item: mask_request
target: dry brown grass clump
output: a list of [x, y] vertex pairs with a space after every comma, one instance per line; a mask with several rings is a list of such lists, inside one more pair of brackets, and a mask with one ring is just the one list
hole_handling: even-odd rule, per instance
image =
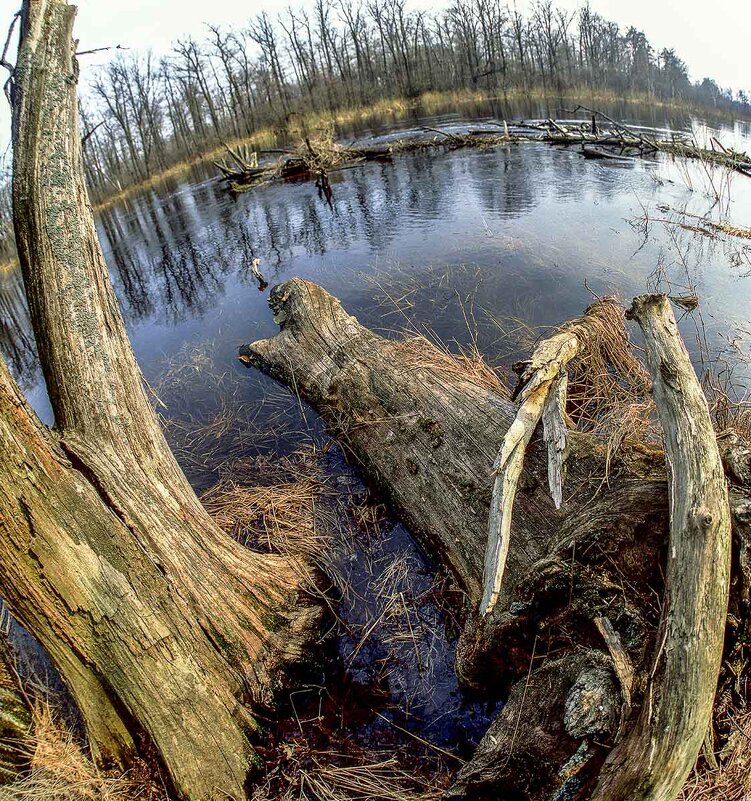
[[286, 556], [309, 590], [314, 590], [317, 584], [311, 567], [315, 566], [328, 575], [336, 570], [331, 560], [333, 524], [328, 507], [321, 500], [332, 492], [324, 481], [315, 452], [308, 451], [274, 459], [262, 457], [235, 460], [226, 466], [223, 477], [202, 496], [202, 502], [219, 526], [245, 546], [254, 549], [279, 553]]
[[468, 381], [506, 398], [510, 398], [508, 386], [495, 369], [488, 364], [476, 346], [465, 352], [454, 354], [445, 345], [439, 346], [430, 341], [425, 337], [421, 335], [395, 343], [394, 347], [399, 351], [399, 360], [403, 359], [407, 369], [420, 370], [441, 374], [460, 380]]
[[101, 772], [84, 752], [71, 733], [55, 716], [49, 705], [40, 703], [34, 713], [34, 733], [31, 739], [31, 763], [29, 773], [14, 783], [0, 788], [0, 801], [166, 801], [167, 795], [149, 779], [136, 777], [134, 773], [115, 775]]
[[295, 149], [295, 155], [304, 161], [310, 172], [314, 174], [322, 174], [330, 170], [340, 167], [344, 164], [351, 161], [359, 156], [358, 151], [346, 147], [336, 142], [333, 125], [329, 124], [321, 129], [316, 135], [303, 137]]
[[[625, 309], [615, 297], [604, 297], [586, 310], [587, 333], [580, 338], [581, 344], [579, 350], [568, 366], [569, 378], [567, 404], [567, 411], [579, 429], [593, 434], [607, 443], [610, 451], [614, 452], [626, 440], [656, 444], [660, 442], [660, 434], [653, 415], [654, 405], [649, 393], [651, 382], [645, 367], [636, 357], [625, 326]], [[569, 329], [576, 322], [565, 325]]]
[[370, 753], [357, 749], [349, 749], [357, 752], [346, 756], [339, 752], [315, 750], [304, 738], [296, 738], [282, 745], [283, 760], [251, 794], [251, 801], [436, 801], [443, 796], [449, 777], [445, 771], [439, 771], [435, 777], [427, 780], [405, 770], [394, 755]]
[[722, 389], [716, 386], [710, 386], [707, 390], [710, 411], [718, 436], [731, 432], [737, 435], [747, 447], [751, 447], [751, 400], [735, 398]]
[[312, 769], [300, 771], [302, 797], [315, 801], [350, 801], [354, 799], [379, 799], [379, 801], [432, 801], [441, 797], [442, 793], [440, 789], [427, 787], [415, 789], [413, 776], [400, 769], [396, 759], [392, 757], [381, 762], [368, 764], [357, 764], [348, 766], [328, 765], [316, 762]]

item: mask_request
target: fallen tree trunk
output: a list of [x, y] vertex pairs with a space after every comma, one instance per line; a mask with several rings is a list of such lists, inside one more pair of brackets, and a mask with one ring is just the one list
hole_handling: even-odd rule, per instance
[[[312, 403], [370, 479], [380, 487], [432, 555], [449, 566], [466, 595], [466, 627], [459, 644], [457, 669], [461, 677], [476, 688], [517, 699], [514, 707], [500, 716], [451, 792], [459, 798], [503, 798], [551, 799], [556, 793], [591, 790], [614, 739], [630, 731], [645, 696], [652, 656], [659, 648], [657, 637], [668, 537], [668, 494], [662, 455], [643, 448], [625, 448], [613, 459], [592, 437], [569, 431], [568, 472], [562, 506], [557, 510], [548, 491], [546, 443], [539, 435], [532, 437], [524, 459], [511, 524], [507, 565], [496, 606], [490, 615], [478, 616], [495, 454], [519, 409], [488, 375], [442, 353], [423, 340], [390, 341], [366, 330], [321, 288], [297, 279], [273, 289], [270, 301], [281, 334], [242, 349], [241, 358], [289, 384]], [[590, 728], [576, 724], [587, 704], [581, 692], [571, 693], [598, 664], [610, 677], [598, 683], [601, 704], [618, 712]], [[553, 681], [543, 662], [556, 655], [567, 681]], [[734, 510], [749, 500], [748, 486], [734, 493]], [[573, 658], [584, 648], [590, 656], [585, 664]], [[520, 772], [519, 755], [529, 768]], [[587, 754], [577, 769], [577, 754]], [[561, 746], [551, 753], [552, 739]], [[748, 540], [745, 528], [737, 538]]]
[[[270, 304], [282, 333], [244, 348], [240, 357], [299, 391], [319, 410], [347, 449], [361, 462], [367, 475], [390, 497], [416, 535], [446, 558], [474, 606], [480, 602], [494, 459], [498, 447], [515, 418], [517, 408], [502, 388], [441, 352], [421, 338], [393, 342], [368, 331], [344, 311], [337, 300], [316, 285], [296, 279], [272, 290]], [[603, 450], [575, 433], [568, 439], [571, 451], [568, 486], [575, 489], [559, 511], [548, 494], [547, 455], [537, 440], [527, 453], [516, 502], [503, 594], [509, 595], [523, 571], [547, 553], [565, 516], [592, 498], [600, 483], [591, 473], [602, 466]], [[651, 469], [641, 457], [634, 462], [635, 474]], [[618, 469], [613, 470], [612, 481], [618, 483]]]

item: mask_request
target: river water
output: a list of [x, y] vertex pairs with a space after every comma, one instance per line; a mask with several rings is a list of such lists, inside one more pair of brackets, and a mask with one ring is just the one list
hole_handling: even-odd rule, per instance
[[[367, 163], [332, 175], [330, 203], [310, 182], [272, 184], [234, 198], [205, 170], [132, 198], [98, 215], [98, 229], [137, 358], [157, 397], [178, 457], [199, 493], [209, 489], [238, 456], [273, 457], [327, 444], [319, 420], [295, 396], [237, 362], [238, 346], [276, 333], [267, 304], [268, 291], [260, 292], [248, 268], [255, 257], [271, 285], [297, 275], [322, 284], [366, 325], [390, 335], [417, 331], [457, 349], [476, 347], [501, 371], [528, 352], [536, 337], [548, 328], [580, 314], [596, 295], [615, 294], [625, 300], [650, 289], [699, 294], [700, 308], [679, 323], [697, 369], [731, 377], [742, 396], [750, 375], [744, 361], [750, 343], [751, 239], [697, 234], [691, 214], [741, 225], [751, 223], [751, 179], [668, 158], [615, 161], [587, 160], [575, 149], [535, 143], [493, 148], [402, 155], [390, 163]], [[378, 536], [363, 537], [347, 512], [340, 515], [338, 560], [355, 592], [344, 592], [339, 615], [354, 628], [339, 628], [333, 661], [290, 707], [296, 722], [289, 736], [345, 727], [343, 709], [350, 704], [351, 738], [380, 739], [396, 749], [414, 746], [389, 720], [442, 747], [469, 753], [493, 712], [461, 695], [451, 668], [455, 631], [438, 597], [444, 580], [398, 522], [380, 510], [374, 518]], [[52, 423], [17, 274], [0, 276], [0, 348], [40, 416]], [[385, 563], [396, 577], [388, 599], [401, 596], [413, 636], [394, 650], [395, 632], [378, 628], [363, 642], [357, 634], [385, 612], [364, 597], [383, 574]], [[750, 125], [717, 125], [655, 113], [630, 121], [694, 131], [701, 144], [713, 134], [727, 145], [751, 149]], [[325, 478], [357, 507], [377, 504], [334, 447], [324, 458]], [[425, 121], [401, 121], [351, 135], [366, 140], [427, 125], [462, 131], [468, 120], [446, 115]], [[429, 673], [414, 668], [422, 662], [432, 665]]]

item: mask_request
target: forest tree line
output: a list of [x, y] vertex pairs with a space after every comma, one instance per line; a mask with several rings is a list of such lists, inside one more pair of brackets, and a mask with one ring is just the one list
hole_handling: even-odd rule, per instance
[[[274, 17], [262, 11], [243, 26], [226, 30], [209, 24], [204, 39], [181, 38], [163, 58], [143, 50], [123, 52], [98, 71], [83, 99], [81, 111], [86, 175], [94, 202], [227, 141], [247, 137], [266, 126], [283, 132], [299, 113], [335, 111], [344, 107], [365, 106], [387, 98], [417, 98], [423, 93], [471, 89], [499, 97], [535, 91], [554, 97], [575, 90], [610, 90], [618, 96], [639, 92], [658, 99], [738, 111], [750, 110], [746, 92], [720, 88], [711, 78], [692, 84], [686, 66], [673, 49], [656, 50], [642, 32], [633, 27], [624, 30], [586, 6], [573, 13], [556, 7], [551, 0], [539, 0], [526, 15], [502, 0], [454, 0], [444, 11], [411, 10], [408, 0], [315, 0], [304, 8], [290, 8]], [[0, 203], [0, 239], [11, 233], [8, 204]]]
[[539, 1], [526, 16], [501, 0], [454, 0], [447, 9], [436, 12], [411, 10], [407, 0], [316, 0], [305, 8], [288, 9], [275, 17], [260, 12], [244, 27], [228, 30], [210, 25], [205, 39], [179, 39], [170, 54], [160, 59], [149, 53], [126, 54], [107, 64], [93, 82], [84, 113], [87, 175], [95, 196], [103, 196], [222, 141], [249, 136], [261, 126], [283, 127], [293, 113], [326, 112], [395, 97], [415, 98], [424, 92], [474, 89], [503, 96], [504, 91], [541, 89], [553, 96], [573, 88], [610, 89], [618, 93], [644, 93], [658, 98], [726, 108], [747, 103], [747, 94], [723, 90], [711, 78], [692, 85], [685, 64], [672, 49], [656, 50], [634, 26], [624, 31], [586, 6], [573, 13], [557, 8], [551, 0]]

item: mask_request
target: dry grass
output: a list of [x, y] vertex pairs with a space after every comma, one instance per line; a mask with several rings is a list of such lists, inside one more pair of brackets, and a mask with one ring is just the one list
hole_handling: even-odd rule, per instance
[[[378, 290], [378, 301], [384, 309], [384, 317], [396, 314], [405, 321], [402, 332], [414, 335], [398, 343], [399, 355], [411, 368], [443, 373], [459, 380], [469, 380], [505, 398], [510, 398], [508, 377], [488, 363], [479, 345], [480, 337], [496, 352], [501, 344], [509, 354], [531, 353], [540, 337], [551, 336], [550, 329], [543, 332], [527, 324], [524, 317], [532, 311], [523, 309], [514, 317], [501, 317], [486, 308], [479, 320], [475, 315], [475, 296], [483, 297], [482, 276], [465, 267], [434, 270], [416, 276], [397, 266], [382, 270], [369, 280]], [[607, 443], [612, 455], [626, 439], [655, 445], [660, 442], [659, 430], [655, 424], [653, 403], [649, 394], [650, 380], [644, 367], [636, 356], [626, 330], [624, 307], [613, 297], [600, 300], [588, 309], [587, 326], [578, 355], [570, 362], [567, 410], [572, 424]], [[445, 315], [449, 308], [456, 309], [457, 302], [465, 323], [469, 345], [449, 348], [422, 319], [432, 320]], [[563, 324], [568, 327], [578, 322]]]
[[[509, 397], [509, 378], [506, 373], [491, 365], [482, 353], [479, 342], [481, 321], [475, 318], [475, 298], [480, 294], [483, 280], [480, 269], [470, 265], [435, 267], [429, 266], [416, 273], [397, 264], [380, 268], [375, 274], [364, 275], [364, 279], [378, 292], [374, 298], [381, 308], [384, 321], [395, 317], [402, 324], [389, 330], [400, 337], [393, 346], [410, 369], [430, 371], [474, 383], [505, 398]], [[432, 328], [439, 321], [448, 317], [454, 319], [460, 314], [467, 329], [463, 344], [455, 340], [450, 345]], [[485, 315], [491, 322], [494, 339], [518, 340], [519, 326], [513, 326], [514, 331], [506, 336], [497, 337], [497, 323], [486, 310]]]
[[439, 771], [435, 777], [427, 780], [405, 770], [397, 757], [387, 754], [370, 753], [353, 746], [344, 748], [355, 753], [343, 754], [337, 751], [323, 751], [315, 749], [301, 736], [286, 741], [281, 747], [282, 760], [251, 793], [250, 801], [436, 801], [441, 798], [449, 779], [447, 771]]
[[34, 735], [31, 741], [31, 767], [27, 775], [14, 783], [0, 788], [0, 801], [166, 801], [167, 795], [148, 778], [136, 778], [134, 773], [122, 775], [107, 774], [99, 771], [72, 735], [56, 717], [48, 704], [41, 704], [35, 709], [34, 722]]
[[704, 388], [709, 404], [710, 413], [718, 436], [731, 432], [737, 435], [747, 446], [751, 447], [751, 401], [746, 393], [740, 394], [738, 387], [724, 380], [716, 374], [709, 374], [704, 381]]
[[651, 382], [646, 369], [636, 357], [625, 326], [625, 309], [615, 297], [606, 297], [591, 305], [586, 313], [587, 329], [577, 354], [568, 366], [569, 378], [567, 402], [567, 411], [578, 429], [591, 433], [607, 443], [610, 453], [615, 452], [627, 440], [645, 443], [660, 443], [660, 433], [653, 416], [654, 406], [649, 393]]
[[311, 174], [320, 175], [337, 168], [358, 157], [357, 152], [340, 144], [335, 141], [335, 132], [333, 123], [328, 123], [321, 127], [314, 136], [301, 138], [295, 149], [295, 154], [304, 161]]
[[423, 370], [433, 374], [437, 373], [459, 381], [468, 381], [506, 398], [510, 397], [508, 387], [497, 371], [487, 363], [482, 355], [474, 344], [465, 352], [454, 354], [443, 343], [435, 344], [423, 336], [415, 336], [397, 343], [394, 348], [399, 351], [398, 359], [403, 360], [406, 369]]
[[285, 555], [308, 591], [319, 592], [320, 583], [312, 567], [333, 579], [338, 575], [338, 569], [332, 557], [332, 542], [335, 526], [330, 505], [324, 502], [325, 496], [332, 496], [332, 491], [324, 481], [316, 453], [312, 450], [274, 459], [262, 456], [237, 460], [226, 466], [224, 476], [201, 497], [203, 504], [221, 528], [247, 547]]
[[308, 430], [295, 431], [294, 426], [300, 424], [300, 402], [280, 385], [263, 382], [258, 376], [220, 364], [216, 354], [221, 350], [216, 342], [187, 343], [175, 354], [163, 360], [159, 376], [153, 387], [154, 402], [160, 414], [170, 446], [194, 485], [203, 491], [231, 472], [235, 463], [257, 455], [275, 452], [280, 440], [295, 437], [301, 446], [311, 440]]
[[439, 788], [426, 788], [419, 790], [414, 788], [414, 778], [399, 768], [396, 759], [392, 757], [378, 763], [345, 766], [327, 765], [316, 762], [314, 768], [308, 771], [301, 771], [300, 789], [304, 796], [314, 801], [349, 801], [353, 799], [378, 799], [378, 801], [432, 801], [441, 797], [442, 793]]
[[740, 713], [731, 711], [728, 719], [732, 726], [732, 732], [726, 744], [718, 756], [720, 766], [715, 769], [705, 766], [694, 771], [687, 781], [676, 801], [747, 801], [751, 796], [751, 712]]

